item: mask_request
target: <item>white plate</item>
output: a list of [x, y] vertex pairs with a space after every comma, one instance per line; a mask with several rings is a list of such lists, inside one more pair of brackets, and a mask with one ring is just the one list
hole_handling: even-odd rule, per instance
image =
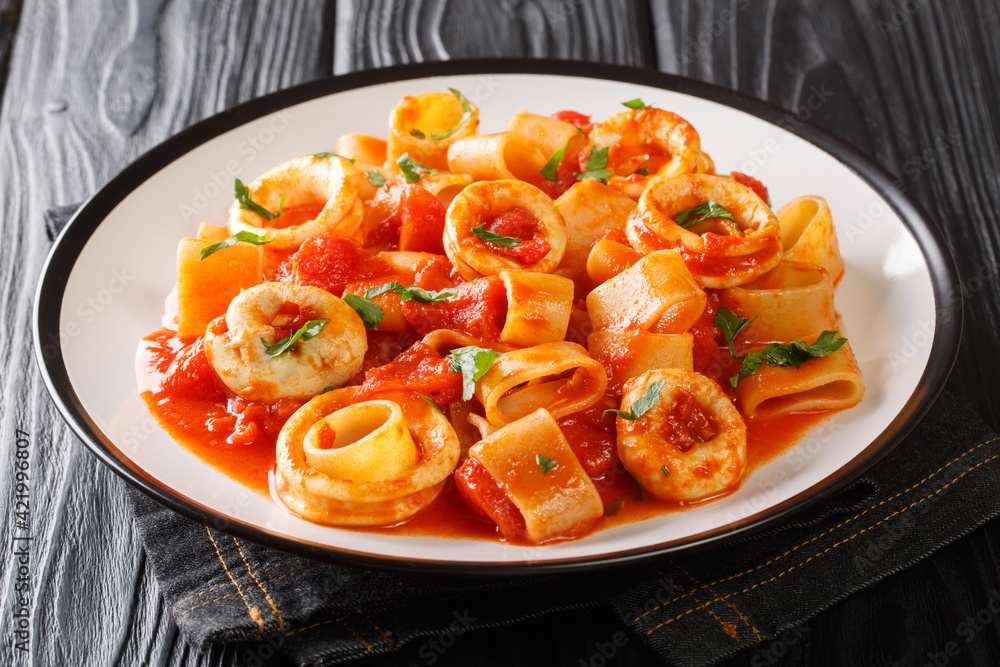
[[[40, 281], [35, 316], [36, 352], [48, 386], [63, 415], [87, 445], [117, 472], [163, 503], [198, 520], [282, 549], [345, 562], [411, 569], [502, 573], [602, 566], [706, 546], [776, 522], [842, 487], [889, 450], [913, 427], [939, 392], [955, 359], [961, 327], [961, 299], [953, 264], [936, 232], [916, 205], [894, 187], [888, 176], [844, 144], [774, 107], [713, 87], [642, 70], [587, 65], [588, 78], [576, 77], [572, 62], [488, 61], [425, 65], [367, 72], [305, 85], [245, 104], [186, 130], [139, 159], [86, 204], [57, 241]], [[861, 405], [839, 414], [780, 457], [750, 474], [735, 494], [690, 510], [597, 532], [580, 540], [539, 547], [519, 547], [493, 542], [359, 533], [317, 525], [293, 516], [199, 460], [161, 430], [138, 395], [133, 362], [138, 339], [160, 327], [164, 299], [174, 283], [177, 241], [193, 234], [200, 220], [225, 221], [235, 176], [248, 182], [269, 168], [295, 156], [330, 149], [344, 131], [385, 136], [389, 111], [402, 95], [451, 88], [462, 90], [481, 110], [481, 132], [500, 131], [521, 108], [544, 114], [563, 109], [579, 110], [600, 119], [622, 110], [620, 103], [637, 97], [691, 120], [721, 173], [737, 170], [762, 179], [777, 207], [802, 194], [817, 194], [829, 201], [847, 268], [835, 299], [868, 387]]]

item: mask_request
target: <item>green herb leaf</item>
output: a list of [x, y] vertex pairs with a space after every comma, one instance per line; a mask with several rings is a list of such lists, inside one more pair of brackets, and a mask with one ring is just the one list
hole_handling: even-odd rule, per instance
[[554, 153], [545, 165], [540, 171], [541, 175], [548, 180], [554, 182], [558, 182], [558, 178], [557, 174], [558, 168], [564, 157], [569, 142], [567, 141], [563, 146]]
[[365, 294], [365, 299], [371, 299], [386, 292], [393, 291], [399, 295], [403, 302], [412, 300], [422, 304], [435, 303], [456, 295], [458, 292], [457, 288], [448, 288], [438, 291], [428, 291], [413, 285], [403, 286], [397, 280], [368, 289]]
[[366, 174], [370, 182], [377, 187], [386, 186], [386, 180], [384, 176], [379, 172], [375, 170], [367, 171]]
[[431, 406], [438, 412], [443, 415], [444, 413], [440, 406], [434, 401], [429, 397], [419, 392], [414, 392], [417, 396], [426, 402]]
[[627, 261], [625, 267], [626, 270], [632, 267], [632, 265], [631, 261]]
[[555, 460], [549, 459], [547, 457], [540, 455], [536, 455], [536, 461], [541, 469], [543, 474], [546, 474], [556, 467], [559, 463]]
[[730, 383], [735, 389], [739, 381], [757, 371], [765, 363], [771, 366], [799, 368], [802, 364], [811, 359], [824, 357], [834, 353], [847, 342], [847, 338], [839, 337], [837, 331], [824, 330], [818, 337], [816, 341], [811, 345], [799, 340], [794, 340], [787, 344], [773, 343], [768, 345], [758, 353], [750, 353], [745, 356], [739, 373], [730, 379]]
[[402, 171], [405, 179], [407, 183], [414, 183], [422, 179], [420, 173], [433, 174], [445, 173], [422, 164], [409, 157], [408, 153], [405, 153], [398, 158], [396, 162]]
[[336, 153], [330, 152], [320, 152], [311, 154], [313, 158], [322, 159], [333, 157], [338, 157], [347, 160], [352, 164], [356, 163], [355, 159], [345, 157]]
[[661, 465], [661, 471], [666, 477], [670, 477], [670, 472], [666, 467], [664, 464], [662, 467]]
[[471, 230], [473, 234], [484, 241], [509, 248], [514, 246], [523, 241], [523, 239], [512, 237], [503, 236], [484, 229], [484, 225], [481, 225]]
[[438, 141], [449, 137], [453, 134], [466, 122], [471, 118], [473, 112], [471, 104], [465, 96], [459, 91], [453, 88], [449, 88], [449, 91], [457, 98], [463, 109], [463, 115], [455, 126], [441, 134], [431, 134], [430, 139], [434, 141]]
[[422, 140], [426, 140], [426, 135], [421, 131], [417, 129], [412, 129], [409, 134], [414, 137]]
[[665, 381], [661, 380], [647, 386], [642, 395], [635, 401], [631, 405], [628, 411], [613, 409], [606, 410], [602, 413], [602, 417], [608, 413], [611, 412], [626, 420], [633, 421], [637, 420], [659, 402], [660, 398], [660, 392], [665, 384]]
[[635, 98], [635, 99], [621, 103], [625, 106], [631, 109], [636, 110], [644, 108], [648, 106], [639, 98]]
[[294, 333], [286, 337], [272, 345], [266, 339], [260, 338], [266, 347], [266, 353], [274, 358], [293, 349], [296, 343], [300, 340], [308, 340], [313, 338], [318, 335], [329, 321], [329, 319], [319, 319], [308, 321]]
[[603, 516], [615, 516], [620, 511], [622, 503], [622, 496], [617, 496], [615, 500], [610, 504], [604, 508]]
[[587, 161], [585, 172], [574, 172], [578, 181], [582, 181], [588, 179], [593, 179], [605, 184], [614, 174], [607, 170], [608, 160], [607, 156], [609, 147], [593, 149]]
[[470, 400], [474, 394], [475, 384], [491, 367], [495, 359], [504, 355], [491, 349], [474, 346], [468, 346], [451, 350], [449, 358], [452, 362], [451, 372], [462, 372], [463, 380], [463, 400]]
[[696, 206], [682, 211], [675, 215], [674, 219], [677, 224], [683, 228], [687, 229], [699, 222], [712, 218], [722, 218], [727, 220], [735, 225], [735, 220], [730, 212], [713, 199], [702, 202]]
[[635, 490], [634, 499], [638, 501], [642, 501], [644, 497], [644, 492], [641, 484], [635, 476], [630, 473], [628, 473], [632, 479], [635, 485]]
[[365, 327], [372, 330], [378, 330], [378, 323], [384, 319], [384, 312], [380, 306], [363, 297], [352, 294], [344, 294], [343, 301], [350, 305], [361, 318]]
[[200, 260], [203, 260], [221, 249], [233, 246], [239, 242], [244, 242], [256, 245], [265, 245], [272, 242], [263, 235], [259, 235], [244, 230], [236, 233], [225, 240], [203, 247], [200, 252]]
[[324, 394], [334, 390], [337, 387], [333, 386], [327, 386], [319, 393]]
[[249, 189], [237, 178], [234, 183], [235, 197], [241, 209], [253, 212], [267, 220], [273, 220], [281, 215], [286, 197], [282, 196], [280, 201], [278, 213], [272, 213], [262, 206], [252, 201]]
[[634, 171], [633, 173], [638, 174], [644, 176], [648, 176], [649, 172], [649, 168], [648, 165], [640, 168]]
[[714, 324], [721, 329], [726, 339], [732, 357], [735, 361], [739, 359], [735, 352], [733, 342], [741, 330], [753, 322], [757, 318], [746, 319], [724, 307], [720, 307], [714, 319]]

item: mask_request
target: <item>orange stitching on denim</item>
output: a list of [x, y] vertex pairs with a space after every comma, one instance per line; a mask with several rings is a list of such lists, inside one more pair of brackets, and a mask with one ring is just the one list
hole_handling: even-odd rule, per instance
[[238, 549], [241, 557], [251, 577], [263, 593], [278, 621], [279, 625], [279, 629], [283, 629], [283, 619], [282, 614], [267, 590], [266, 590], [252, 570], [247, 560], [240, 544], [236, 538], [232, 538]]
[[[175, 603], [172, 608], [172, 615], [176, 615], [177, 607], [186, 602], [216, 590], [233, 585], [230, 583], [225, 583], [202, 590], [183, 599]], [[295, 558], [295, 559], [271, 566], [260, 571], [260, 573], [275, 569], [279, 569], [288, 565], [305, 560], [301, 558]], [[237, 577], [237, 581], [241, 581], [248, 578], [248, 576]]]
[[297, 634], [313, 628], [329, 624], [343, 619], [331, 619], [325, 621], [319, 622], [293, 631], [285, 634], [289, 636], [293, 634]]
[[[801, 548], [810, 544], [863, 516], [869, 512], [915, 489], [958, 461], [982, 447], [997, 441], [1000, 437], [983, 442], [945, 464], [938, 469], [910, 487], [888, 498], [833, 527], [794, 547], [782, 554], [764, 563], [747, 570], [713, 582], [703, 586], [708, 587], [736, 579], [761, 569], [787, 556]], [[688, 591], [683, 594], [651, 609], [632, 620], [633, 624], [653, 612], [666, 607], [677, 601], [689, 596], [694, 591]]]
[[362, 613], [383, 640], [392, 643], [392, 641], [390, 638], [393, 632], [384, 630], [378, 626], [372, 618], [366, 613]]
[[674, 563], [676, 567], [696, 584], [703, 588], [707, 587], [711, 594], [715, 596], [713, 601], [720, 601], [727, 605], [742, 621], [745, 624], [754, 632], [758, 646], [762, 641], [762, 637], [759, 631], [737, 607], [732, 603], [721, 598], [720, 594], [713, 589], [710, 584], [708, 587], [678, 564]]
[[[1000, 458], [1000, 453], [980, 462], [957, 476], [952, 480], [934, 492], [887, 516], [875, 523], [858, 531], [849, 537], [838, 542], [767, 580], [762, 581], [740, 591], [731, 593], [725, 596], [723, 600], [746, 593], [774, 581], [800, 567], [822, 556], [836, 548], [850, 541], [890, 519], [936, 496], [971, 472], [988, 463]], [[646, 633], [647, 636], [656, 630], [677, 620], [697, 610], [697, 608], [693, 608], [674, 618], [657, 625]]]
[[236, 587], [239, 594], [248, 609], [248, 614], [257, 624], [262, 637], [263, 633], [263, 621], [258, 610], [251, 606], [230, 571], [211, 533], [210, 529], [206, 526], [206, 530], [211, 541], [214, 547], [218, 557], [231, 581]]
[[356, 640], [362, 643], [365, 647], [368, 654], [374, 653], [370, 644], [366, 641], [346, 622], [345, 618], [338, 618], [337, 620], [342, 623], [347, 630], [353, 635]]
[[[703, 603], [699, 601], [692, 591], [691, 596], [698, 606], [696, 609], [704, 609], [718, 623], [721, 630], [728, 636], [738, 642], [739, 639], [735, 624], [729, 623], [725, 623], [710, 609], [708, 604]], [[653, 567], [661, 576], [666, 583], [670, 585], [669, 581], [665, 574], [657, 568]], [[676, 563], [672, 563], [693, 581], [695, 580]]]
[[[290, 576], [303, 573], [327, 568], [329, 565], [321, 565], [316, 567], [299, 570], [288, 573], [278, 577], [267, 580], [263, 583], [271, 583]], [[231, 593], [192, 607], [176, 617], [179, 619], [185, 615], [197, 609], [207, 606], [211, 604], [233, 596], [236, 593]]]

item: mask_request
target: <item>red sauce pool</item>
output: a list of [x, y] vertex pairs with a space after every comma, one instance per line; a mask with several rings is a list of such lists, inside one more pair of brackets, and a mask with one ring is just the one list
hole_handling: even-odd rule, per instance
[[[258, 493], [270, 497], [268, 475], [274, 469], [277, 432], [271, 425], [249, 444], [230, 444], [227, 440], [236, 417], [228, 411], [226, 399], [191, 398], [159, 388], [162, 377], [182, 346], [172, 332], [162, 331], [144, 338], [139, 354], [140, 386], [144, 388], [142, 396], [159, 423], [174, 439], [207, 464]], [[442, 493], [432, 504], [406, 523], [385, 528], [355, 530], [388, 534], [491, 540], [498, 541], [502, 539], [496, 527], [478, 518], [461, 500], [453, 480], [449, 479]], [[598, 529], [635, 522], [683, 509], [685, 504], [662, 501], [647, 493], [639, 500], [634, 482], [617, 460], [610, 470], [594, 481], [608, 509]], [[748, 464], [744, 479], [756, 469], [781, 454], [798, 441], [810, 430], [833, 415], [834, 412], [800, 414], [767, 420], [752, 420], [748, 425]]]

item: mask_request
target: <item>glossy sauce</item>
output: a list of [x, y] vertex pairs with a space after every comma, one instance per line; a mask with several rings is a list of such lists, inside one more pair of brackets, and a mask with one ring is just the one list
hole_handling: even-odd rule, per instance
[[[231, 399], [224, 390], [212, 384], [211, 368], [198, 359], [196, 353], [178, 340], [175, 333], [164, 330], [144, 338], [136, 363], [143, 397], [153, 415], [172, 438], [210, 466], [262, 495], [269, 496], [269, 474], [275, 466], [275, 447], [280, 427], [302, 402], [285, 400], [274, 405]], [[605, 516], [597, 525], [598, 529], [635, 522], [683, 509], [686, 504], [665, 502], [645, 493], [640, 501], [635, 482], [608, 447], [613, 446], [611, 419], [602, 420], [598, 413], [605, 407], [599, 403], [595, 408], [560, 420], [564, 433], [589, 475], [604, 470], [593, 480], [605, 504]], [[431, 505], [407, 522], [393, 527], [357, 530], [387, 534], [430, 536], [503, 541], [496, 526], [475, 514], [462, 500], [451, 477], [440, 495]], [[743, 480], [754, 470], [784, 452], [809, 431], [835, 413], [827, 412], [792, 415], [768, 420], [752, 420], [748, 425], [748, 464]], [[398, 361], [424, 367], [430, 375], [440, 370], [429, 353]], [[234, 430], [240, 424], [254, 431], [253, 437], [233, 439]], [[194, 360], [181, 369], [174, 363], [185, 352]], [[202, 389], [191, 393], [193, 385]]]

